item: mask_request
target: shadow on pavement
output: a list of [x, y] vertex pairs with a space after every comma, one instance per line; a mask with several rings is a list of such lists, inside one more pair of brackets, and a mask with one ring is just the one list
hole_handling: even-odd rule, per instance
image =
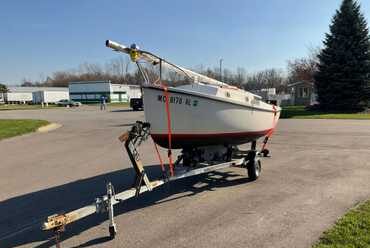
[[95, 245], [104, 243], [109, 241], [112, 239], [108, 236], [106, 237], [102, 237], [91, 240], [87, 242], [74, 247], [72, 248], [78, 248], [89, 247]]
[[129, 112], [136, 112], [130, 109], [117, 109], [115, 110], [111, 110], [110, 112], [114, 113]]
[[110, 127], [131, 127], [136, 124], [134, 123], [127, 123], [129, 124], [125, 123], [123, 124], [110, 125], [112, 126]]
[[[134, 170], [130, 168], [112, 172], [105, 174], [81, 180], [19, 196], [0, 202], [0, 247], [11, 247], [28, 244], [36, 242], [45, 242], [35, 247], [50, 247], [54, 245], [53, 232], [43, 232], [41, 229], [41, 224], [49, 215], [57, 213], [65, 213], [92, 203], [96, 197], [104, 195], [107, 182], [112, 182], [116, 192], [120, 192], [131, 187], [133, 182], [134, 174]], [[127, 212], [146, 207], [160, 202], [171, 201], [183, 197], [188, 197], [204, 191], [211, 191], [216, 188], [227, 187], [249, 182], [249, 179], [229, 171], [224, 172], [217, 171], [180, 180], [161, 187], [152, 192], [145, 193], [138, 198], [134, 198], [130, 199], [123, 204], [119, 204], [115, 206], [115, 215], [117, 216]], [[62, 234], [62, 240], [66, 240], [107, 220], [107, 214], [95, 214], [71, 224], [66, 227], [66, 232]], [[151, 166], [146, 166], [146, 171], [151, 178], [159, 178], [161, 174], [160, 166], [153, 165]], [[109, 241], [107, 232], [104, 237], [98, 237], [83, 244], [77, 247], [86, 247]], [[170, 199], [165, 199], [170, 196], [175, 196]]]

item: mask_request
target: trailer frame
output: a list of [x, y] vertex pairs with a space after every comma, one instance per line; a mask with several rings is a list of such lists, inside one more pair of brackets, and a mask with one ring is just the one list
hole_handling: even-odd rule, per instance
[[256, 140], [251, 143], [251, 149], [246, 151], [234, 150], [232, 158], [228, 161], [209, 163], [200, 163], [194, 168], [183, 167], [176, 162], [175, 174], [172, 176], [167, 172], [162, 178], [150, 181], [146, 173], [137, 148], [143, 141], [147, 140], [149, 136], [150, 124], [138, 121], [132, 126], [131, 130], [126, 132], [119, 136], [119, 140], [123, 143], [132, 165], [136, 173], [135, 183], [133, 187], [116, 194], [113, 185], [110, 181], [106, 185], [106, 195], [96, 198], [94, 202], [86, 206], [64, 214], [55, 214], [47, 217], [46, 221], [42, 223], [42, 230], [46, 231], [51, 230], [55, 233], [55, 240], [57, 247], [60, 245], [60, 234], [65, 231], [66, 225], [79, 220], [96, 213], [108, 213], [109, 227], [109, 235], [111, 239], [115, 238], [117, 231], [117, 226], [114, 219], [114, 205], [121, 203], [131, 198], [136, 197], [148, 191], [152, 191], [157, 188], [167, 183], [189, 177], [227, 168], [232, 167], [238, 167], [247, 168], [250, 179], [254, 180], [259, 177], [261, 170], [261, 163], [260, 158], [266, 154], [256, 150]]

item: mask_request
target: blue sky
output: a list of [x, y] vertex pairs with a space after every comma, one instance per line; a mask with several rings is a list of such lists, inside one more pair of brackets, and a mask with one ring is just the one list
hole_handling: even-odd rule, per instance
[[[249, 72], [270, 68], [285, 69], [287, 60], [294, 58], [305, 56], [309, 48], [319, 46], [330, 23], [331, 18], [340, 4], [342, 0], [306, 0], [302, 1], [292, 0], [192, 0], [182, 1], [158, 0], [154, 1], [68, 0], [61, 1], [43, 0], [23, 1], [14, 0], [2, 2], [0, 10], [0, 35], [1, 39], [0, 54], [0, 81], [9, 84], [20, 84], [23, 78], [38, 80], [54, 71], [78, 68], [78, 65], [84, 62], [104, 64], [118, 55], [104, 47], [104, 40], [109, 39], [116, 40], [128, 45], [135, 42], [142, 48], [155, 52], [175, 63], [187, 67], [195, 67], [201, 64], [207, 67], [216, 67], [219, 59], [223, 58], [225, 67], [231, 69], [241, 66]], [[362, 10], [369, 21], [370, 18], [370, 1], [361, 0]]]

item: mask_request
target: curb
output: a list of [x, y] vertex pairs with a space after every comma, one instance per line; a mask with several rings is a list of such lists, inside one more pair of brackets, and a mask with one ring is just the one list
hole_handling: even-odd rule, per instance
[[37, 132], [42, 133], [44, 133], [52, 131], [57, 129], [61, 127], [62, 127], [62, 125], [58, 123], [53, 123], [49, 124], [45, 126], [43, 126], [37, 129]]

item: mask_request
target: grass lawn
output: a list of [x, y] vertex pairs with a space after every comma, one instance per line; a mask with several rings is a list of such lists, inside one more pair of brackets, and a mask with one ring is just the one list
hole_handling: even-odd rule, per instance
[[366, 119], [370, 120], [370, 113], [349, 113], [327, 112], [307, 110], [306, 110], [304, 106], [288, 106], [283, 108], [281, 115], [281, 118], [307, 119]]
[[369, 201], [351, 210], [344, 216], [336, 222], [335, 226], [330, 229], [323, 234], [318, 243], [313, 246], [315, 248], [333, 248], [370, 247], [370, 201]]
[[34, 104], [30, 105], [26, 104], [0, 104], [0, 111], [11, 110], [25, 110], [40, 109], [44, 109], [55, 108], [59, 107], [57, 105], [53, 105], [51, 104], [47, 107], [41, 108], [43, 107], [39, 104]]
[[23, 119], [25, 120], [20, 119], [16, 120], [6, 119], [0, 119], [0, 140], [3, 139], [28, 133], [36, 131], [39, 127], [49, 124], [49, 122], [44, 120], [37, 120]]

